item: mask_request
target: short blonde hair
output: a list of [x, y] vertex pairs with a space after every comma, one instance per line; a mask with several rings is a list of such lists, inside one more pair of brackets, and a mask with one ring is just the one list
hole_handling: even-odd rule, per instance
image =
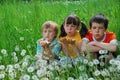
[[42, 31], [44, 28], [53, 28], [53, 29], [55, 32], [56, 36], [54, 37], [57, 37], [58, 33], [58, 24], [56, 22], [52, 21], [45, 21], [47, 22], [43, 23], [42, 27]]

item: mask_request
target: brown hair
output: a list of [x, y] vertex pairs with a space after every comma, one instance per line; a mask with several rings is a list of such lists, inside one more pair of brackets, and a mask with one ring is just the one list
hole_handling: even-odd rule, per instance
[[43, 23], [42, 28], [43, 31], [43, 28], [47, 28], [45, 29], [49, 28], [53, 28], [55, 32], [56, 36], [55, 37], [56, 39], [58, 32], [58, 24], [56, 22], [52, 21], [45, 21], [47, 22]]

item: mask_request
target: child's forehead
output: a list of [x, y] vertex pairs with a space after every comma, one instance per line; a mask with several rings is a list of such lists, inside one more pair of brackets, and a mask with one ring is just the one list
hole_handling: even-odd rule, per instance
[[47, 27], [49, 26], [45, 26], [41, 29], [46, 30], [53, 29], [55, 28], [51, 26]]

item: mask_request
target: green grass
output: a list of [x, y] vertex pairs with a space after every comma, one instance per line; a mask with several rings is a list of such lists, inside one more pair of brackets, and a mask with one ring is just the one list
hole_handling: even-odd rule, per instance
[[[52, 79], [61, 80], [75, 80], [73, 79], [80, 80], [115, 80], [119, 79], [120, 69], [119, 62], [120, 64], [120, 55], [118, 55], [116, 59], [110, 62], [110, 63], [111, 64], [102, 66], [103, 69], [98, 69], [98, 64], [94, 63], [97, 61], [90, 61], [90, 62], [86, 59], [84, 59], [76, 64], [75, 65], [71, 64], [66, 65], [62, 65], [54, 63], [54, 62], [50, 64], [45, 64], [45, 61], [41, 61], [40, 58], [36, 59], [35, 55], [36, 53], [36, 41], [43, 36], [41, 34], [41, 26], [44, 22], [48, 20], [52, 20], [58, 23], [59, 27], [62, 23], [65, 17], [69, 14], [73, 13], [77, 15], [83, 21], [87, 24], [87, 25], [89, 29], [89, 19], [94, 15], [98, 13], [102, 13], [108, 17], [109, 21], [109, 31], [112, 31], [116, 33], [117, 38], [119, 41], [120, 44], [120, 30], [119, 26], [120, 26], [119, 20], [120, 22], [120, 14], [119, 16], [120, 10], [120, 6], [119, 8], [120, 1], [118, 0], [81, 0], [77, 1], [69, 0], [40, 0], [38, 1], [32, 0], [28, 3], [26, 3], [21, 0], [18, 1], [20, 2], [16, 2], [16, 0], [1, 0], [0, 3], [0, 50], [4, 52], [0, 52], [0, 79], [5, 80], [18, 80], [25, 77], [29, 80], [29, 78], [33, 80], [32, 77], [36, 78], [36, 77], [43, 80], [47, 80], [49, 78], [49, 80], [54, 80]], [[97, 74], [99, 70], [103, 72], [103, 74], [101, 72], [101, 75], [97, 75]], [[52, 69], [56, 67], [56, 69], [52, 70], [51, 70], [46, 66], [50, 66]], [[25, 55], [21, 55], [21, 51], [25, 52], [26, 50]], [[120, 45], [119, 43], [118, 50], [119, 53], [120, 51]], [[107, 76], [103, 75], [106, 73], [108, 72]], [[24, 40], [20, 40], [20, 38], [24, 38]], [[45, 74], [46, 72], [50, 74], [46, 75]], [[29, 65], [25, 65], [26, 62]], [[40, 56], [38, 54], [37, 57], [39, 57]], [[43, 79], [43, 78], [47, 78], [47, 79]], [[35, 69], [32, 71], [30, 70]], [[113, 68], [111, 69], [108, 68]], [[41, 73], [42, 70], [42, 75]]]
[[[81, 0], [77, 2], [78, 1], [70, 1], [70, 2], [65, 0], [61, 1], [57, 1], [53, 2], [52, 0], [47, 2], [40, 0], [42, 1], [32, 1], [28, 3], [22, 2], [15, 2], [13, 3], [7, 2], [3, 4], [0, 4], [0, 50], [4, 48], [9, 52], [14, 51], [14, 47], [17, 45], [20, 45], [22, 49], [23, 48], [26, 48], [27, 45], [30, 44], [32, 48], [32, 54], [34, 54], [36, 50], [36, 43], [37, 39], [41, 38], [41, 26], [44, 22], [48, 20], [52, 20], [57, 22], [59, 26], [61, 25], [64, 19], [68, 14], [73, 13], [79, 16], [81, 20], [85, 22], [88, 26], [89, 28], [89, 20], [94, 14], [98, 13], [102, 13], [106, 15], [109, 19], [109, 30], [115, 32], [117, 36], [117, 39], [120, 40], [120, 36], [119, 38], [120, 32], [119, 34], [120, 28], [119, 29], [120, 23], [119, 24], [120, 19], [120, 14], [119, 16], [120, 10], [120, 6], [119, 8], [120, 1], [118, 0]], [[25, 39], [22, 43], [19, 39], [20, 37], [24, 37]]]

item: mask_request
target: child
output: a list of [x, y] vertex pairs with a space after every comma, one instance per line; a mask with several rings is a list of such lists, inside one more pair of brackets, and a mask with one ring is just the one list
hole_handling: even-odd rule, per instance
[[43, 38], [39, 39], [37, 42], [37, 53], [41, 53], [39, 54], [42, 55], [42, 59], [49, 60], [54, 59], [52, 58], [56, 59], [60, 59], [58, 57], [59, 52], [60, 54], [61, 49], [61, 45], [59, 41], [57, 40], [58, 30], [58, 26], [55, 22], [51, 21], [46, 21], [42, 26], [42, 32]]
[[[80, 20], [76, 15], [72, 14], [68, 15], [65, 19], [65, 20], [61, 26], [61, 32], [59, 38], [60, 36], [60, 40], [62, 44], [62, 50], [64, 55], [70, 57], [71, 58], [75, 58], [79, 56], [80, 54], [80, 49], [82, 41], [82, 39], [81, 38], [85, 36], [88, 30], [85, 24], [82, 22]], [[81, 25], [81, 30], [80, 27], [80, 23]]]
[[[113, 32], [109, 32], [107, 29], [108, 27], [108, 19], [102, 14], [97, 14], [91, 18], [89, 23], [91, 31], [90, 29], [89, 33], [85, 36], [87, 37], [83, 38], [82, 51], [87, 51], [87, 50], [91, 52], [91, 57], [94, 58], [99, 57], [98, 55], [100, 54], [95, 55], [97, 54], [93, 52], [99, 52], [99, 50], [107, 50], [111, 52], [116, 52], [116, 42], [117, 42], [115, 34]], [[113, 56], [111, 55], [108, 57], [110, 58]]]

